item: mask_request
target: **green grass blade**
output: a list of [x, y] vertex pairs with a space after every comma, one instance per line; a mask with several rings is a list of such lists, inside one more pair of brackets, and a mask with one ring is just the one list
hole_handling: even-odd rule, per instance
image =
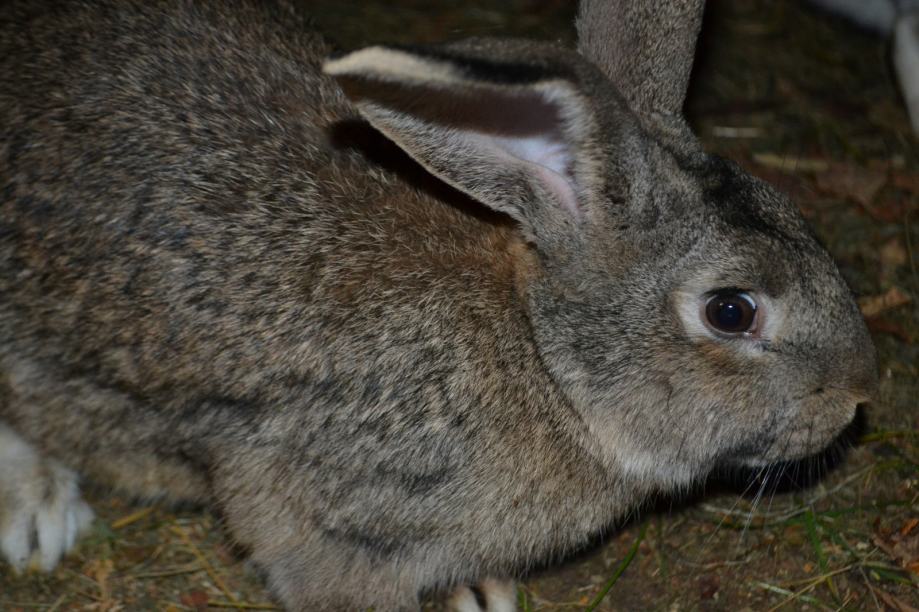
[[616, 569], [614, 573], [594, 599], [585, 609], [585, 612], [593, 612], [602, 601], [631, 563], [637, 552], [640, 545], [646, 534], [648, 524], [644, 524], [641, 528], [638, 536], [626, 556]]
[[[808, 509], [803, 516], [805, 528], [816, 556], [821, 573], [826, 574], [829, 572], [826, 556], [822, 546], [821, 540], [818, 531], [816, 517], [813, 509]], [[826, 583], [834, 597], [838, 599], [838, 592], [832, 579], [827, 577]]]

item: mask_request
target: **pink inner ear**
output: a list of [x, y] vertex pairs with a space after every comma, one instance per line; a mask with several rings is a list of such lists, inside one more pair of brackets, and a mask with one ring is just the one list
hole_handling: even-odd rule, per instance
[[582, 219], [582, 212], [577, 200], [575, 184], [570, 171], [572, 161], [570, 153], [566, 144], [547, 135], [520, 137], [485, 135], [477, 135], [477, 140], [499, 155], [508, 157], [522, 167], [545, 188], [557, 198], [564, 208], [578, 220]]

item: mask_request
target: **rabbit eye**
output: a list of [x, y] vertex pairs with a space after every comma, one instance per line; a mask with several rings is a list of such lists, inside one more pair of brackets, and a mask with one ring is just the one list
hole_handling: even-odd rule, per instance
[[705, 313], [708, 324], [719, 331], [727, 333], [734, 333], [749, 332], [756, 318], [757, 304], [747, 293], [738, 291], [723, 291], [712, 296], [706, 304]]

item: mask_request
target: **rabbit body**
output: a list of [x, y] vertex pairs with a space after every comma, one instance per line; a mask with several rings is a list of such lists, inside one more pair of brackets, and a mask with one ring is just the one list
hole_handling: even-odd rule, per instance
[[[3, 165], [2, 318], [3, 418], [43, 450], [83, 473], [141, 495], [218, 501], [231, 530], [269, 571], [284, 600], [296, 608], [302, 584], [325, 584], [345, 566], [353, 579], [335, 578], [344, 594], [370, 591], [377, 606], [424, 586], [471, 578], [456, 558], [500, 559], [526, 528], [540, 534], [513, 557], [572, 546], [569, 521], [589, 533], [604, 523], [622, 500], [609, 494], [614, 482], [574, 437], [584, 429], [545, 373], [529, 337], [517, 289], [516, 251], [526, 251], [508, 224], [488, 224], [434, 200], [372, 166], [359, 154], [329, 146], [328, 125], [356, 116], [332, 80], [318, 73], [327, 49], [296, 20], [270, 20], [258, 11], [219, 16], [188, 8], [163, 22], [154, 5], [136, 3], [128, 23], [99, 22], [98, 10], [72, 8], [31, 47], [48, 50], [24, 66], [23, 41], [3, 33]], [[388, 574], [373, 568], [380, 557], [400, 560]], [[490, 536], [471, 547], [472, 530]], [[123, 37], [131, 27], [152, 36]], [[92, 58], [69, 64], [59, 55]]]
[[[3, 7], [0, 24], [0, 422], [46, 456], [93, 479], [141, 496], [214, 503], [233, 537], [250, 552], [284, 605], [292, 609], [414, 609], [421, 595], [496, 576], [505, 578], [580, 546], [655, 491], [686, 487], [721, 462], [776, 461], [818, 451], [841, 429], [874, 385], [873, 354], [864, 326], [837, 271], [788, 202], [726, 162], [709, 158], [688, 138], [634, 111], [597, 67], [575, 52], [523, 41], [474, 41], [430, 53], [377, 50], [321, 65], [330, 50], [292, 9], [254, 3], [14, 2]], [[540, 183], [509, 173], [489, 183], [492, 164], [456, 154], [458, 170], [443, 167], [438, 147], [425, 147], [427, 131], [401, 117], [425, 117], [445, 86], [531, 104], [537, 116], [550, 101], [558, 124], [536, 138], [471, 137], [450, 149], [455, 130], [435, 133], [452, 153], [476, 146], [510, 147], [514, 161], [538, 149]], [[683, 320], [695, 316], [679, 297], [705, 284], [743, 286], [740, 275], [773, 294], [776, 336], [755, 355], [736, 339], [720, 344]], [[404, 89], [430, 86], [413, 62], [430, 69], [433, 94], [388, 103]], [[834, 322], [799, 325], [797, 311]], [[525, 209], [518, 193], [544, 204]], [[559, 155], [556, 141], [574, 142]]]

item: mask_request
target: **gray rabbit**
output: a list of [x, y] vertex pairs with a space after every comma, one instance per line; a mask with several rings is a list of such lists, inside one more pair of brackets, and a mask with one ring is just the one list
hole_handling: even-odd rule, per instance
[[857, 404], [870, 400], [876, 385], [874, 350], [862, 319], [832, 260], [785, 197], [729, 162], [704, 153], [680, 116], [702, 12], [701, 0], [661, 3], [588, 0], [579, 9], [579, 51], [529, 41], [480, 39], [426, 48], [370, 47], [326, 61], [330, 50], [293, 6], [226, 0], [109, 0], [70, 2], [22, 0], [5, 3], [0, 11], [0, 546], [11, 565], [52, 567], [93, 517], [76, 490], [76, 473], [142, 497], [212, 503], [288, 609], [416, 610], [421, 596], [451, 593], [456, 609], [513, 610], [512, 579], [534, 565], [574, 550], [655, 493], [685, 489], [721, 465], [759, 466], [820, 452], [851, 420]]

